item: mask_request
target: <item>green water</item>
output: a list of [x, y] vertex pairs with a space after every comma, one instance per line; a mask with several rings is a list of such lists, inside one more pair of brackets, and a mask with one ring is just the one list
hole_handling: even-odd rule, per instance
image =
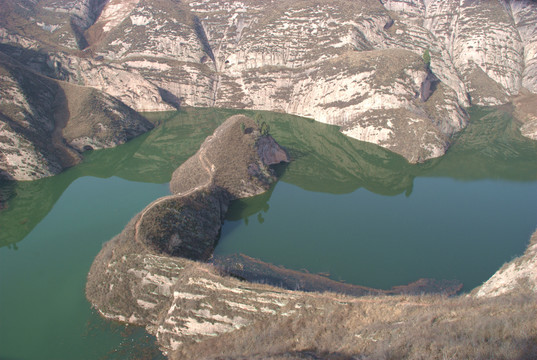
[[169, 194], [168, 182], [174, 169], [196, 152], [204, 138], [213, 132], [221, 121], [222, 114], [211, 110], [200, 110], [193, 114], [183, 113], [171, 120], [172, 114], [154, 114], [151, 120], [162, 124], [153, 131], [117, 148], [88, 153], [84, 163], [57, 176], [36, 181], [0, 184], [0, 199], [8, 199], [0, 215], [0, 359], [163, 359], [153, 340], [143, 329], [105, 321], [92, 310], [84, 295], [86, 277], [92, 262], [104, 243], [121, 231], [130, 218], [156, 198]]
[[[122, 230], [123, 225], [138, 211], [155, 198], [168, 193], [166, 186], [131, 182], [115, 177], [104, 179], [86, 176], [73, 181], [44, 219], [16, 246], [17, 250], [0, 249], [1, 274], [0, 279], [0, 359], [76, 359], [123, 358], [134, 351], [148, 351], [148, 347], [141, 349], [141, 343], [153, 345], [153, 340], [148, 337], [142, 329], [132, 329], [106, 322], [92, 311], [84, 296], [85, 279], [93, 258], [104, 242]], [[137, 349], [131, 349], [129, 343], [135, 344]], [[150, 354], [154, 356], [158, 354], [155, 349]], [[132, 197], [133, 192], [140, 194]]]
[[[294, 269], [306, 268], [311, 272], [329, 272], [333, 278], [375, 287], [390, 287], [425, 277], [461, 280], [469, 289], [486, 279], [504, 262], [522, 253], [537, 222], [537, 143], [520, 137], [508, 115], [491, 110], [475, 109], [472, 113], [472, 122], [445, 157], [419, 165], [410, 165], [402, 158], [378, 147], [344, 137], [333, 127], [282, 114], [262, 113], [276, 139], [288, 149], [294, 161], [283, 169], [282, 180], [270, 191], [258, 197], [234, 202], [216, 252], [222, 254], [240, 252]], [[173, 170], [196, 151], [203, 140], [229, 115], [244, 111], [197, 109], [178, 113], [152, 114], [150, 119], [159, 125], [154, 131], [117, 148], [88, 153], [84, 163], [55, 177], [36, 181], [0, 185], [0, 199], [8, 199], [0, 215], [0, 359], [91, 359], [160, 358], [153, 339], [141, 329], [105, 321], [92, 311], [84, 296], [85, 276], [102, 244], [121, 231], [129, 219], [152, 200], [168, 193], [167, 183]]]
[[315, 273], [329, 273], [333, 279], [383, 289], [412, 282], [424, 277], [461, 281], [466, 291], [479, 285], [488, 278], [506, 261], [522, 253], [537, 224], [537, 143], [521, 137], [508, 114], [488, 109], [472, 109], [471, 123], [445, 157], [419, 165], [410, 165], [399, 157], [380, 148], [343, 137], [335, 128], [306, 123], [296, 126], [290, 123], [273, 126], [274, 136], [289, 149], [295, 160], [286, 168], [280, 181], [269, 194], [235, 202], [229, 212], [215, 256], [243, 253], [294, 270], [306, 269]]

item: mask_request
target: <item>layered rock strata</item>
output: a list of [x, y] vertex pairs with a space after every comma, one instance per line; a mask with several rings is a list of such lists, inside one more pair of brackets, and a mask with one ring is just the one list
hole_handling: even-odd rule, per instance
[[153, 127], [151, 123], [116, 98], [94, 89], [83, 87], [52, 79], [30, 70], [5, 55], [0, 53], [0, 133], [0, 177], [11, 180], [29, 180], [56, 174], [65, 168], [78, 163], [81, 159], [81, 152], [90, 149], [106, 148], [121, 144], [138, 135], [146, 132]]
[[[97, 88], [119, 98], [137, 110], [157, 110], [184, 105], [247, 108], [286, 112], [341, 126], [345, 135], [377, 144], [405, 156], [411, 162], [419, 162], [442, 155], [451, 144], [452, 136], [466, 126], [469, 118], [463, 108], [472, 105], [496, 105], [508, 102], [521, 91], [536, 92], [537, 4], [530, 0], [449, 1], [402, 0], [318, 1], [312, 3], [277, 1], [223, 1], [163, 0], [156, 2], [141, 0], [86, 1], [76, 7], [73, 1], [64, 0], [31, 6], [5, 0], [6, 17], [12, 13], [25, 14], [32, 12], [42, 26], [16, 27], [14, 20], [0, 23], [0, 42], [19, 48], [45, 48], [55, 68], [66, 80]], [[55, 8], [76, 25], [71, 31], [58, 25], [59, 18], [50, 16], [50, 10]], [[39, 63], [35, 56], [18, 54], [12, 49], [7, 51], [21, 61]], [[78, 34], [87, 44], [82, 53], [77, 53], [73, 34]], [[534, 127], [528, 125], [522, 133], [531, 138], [536, 136]], [[423, 55], [428, 50], [431, 64], [424, 63]]]

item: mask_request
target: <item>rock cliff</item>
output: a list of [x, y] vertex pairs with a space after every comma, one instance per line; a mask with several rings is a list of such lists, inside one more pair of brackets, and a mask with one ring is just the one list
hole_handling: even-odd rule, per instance
[[80, 161], [82, 151], [109, 147], [122, 143], [154, 127], [151, 123], [117, 99], [99, 91], [55, 80], [32, 71], [0, 52], [0, 132], [0, 177], [11, 180], [29, 180], [56, 174], [66, 167], [72, 166]]
[[[199, 0], [99, 0], [76, 2], [68, 0], [24, 2], [3, 1], [2, 11], [6, 19], [0, 23], [0, 42], [12, 46], [3, 50], [25, 63], [32, 63], [50, 73], [56, 72], [65, 80], [97, 88], [120, 99], [137, 110], [160, 110], [179, 105], [248, 108], [286, 112], [341, 126], [345, 135], [377, 144], [405, 156], [410, 162], [419, 162], [442, 155], [451, 144], [453, 135], [466, 126], [469, 118], [463, 108], [469, 105], [495, 105], [507, 103], [521, 91], [537, 92], [537, 4], [530, 0], [482, 0], [478, 1], [418, 0], [381, 0], [293, 2], [284, 0], [235, 2]], [[45, 61], [20, 53], [20, 49], [45, 49]], [[535, 125], [527, 125], [522, 134], [535, 138]], [[31, 13], [37, 24], [29, 24], [20, 17]], [[422, 59], [426, 49], [430, 55], [430, 65]], [[51, 67], [38, 66], [48, 62]]]

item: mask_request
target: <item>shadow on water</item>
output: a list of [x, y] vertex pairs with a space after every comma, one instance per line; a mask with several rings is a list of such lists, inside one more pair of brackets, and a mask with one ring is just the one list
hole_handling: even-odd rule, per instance
[[226, 215], [226, 219], [233, 221], [244, 219], [247, 223], [249, 217], [253, 215], [257, 214], [261, 212], [268, 212], [269, 208], [269, 204], [268, 203], [274, 190], [274, 185], [269, 190], [264, 193], [254, 197], [246, 199], [241, 199], [233, 201]]
[[[400, 194], [411, 195], [415, 177], [447, 177], [465, 180], [488, 179], [502, 179], [522, 181], [534, 181], [537, 176], [537, 142], [521, 137], [509, 112], [488, 108], [474, 108], [470, 110], [471, 120], [469, 125], [458, 137], [452, 147], [444, 157], [416, 165], [411, 165], [402, 157], [377, 146], [349, 138], [341, 134], [336, 127], [293, 116], [277, 113], [222, 109], [188, 109], [176, 112], [148, 113], [144, 115], [158, 126], [152, 131], [116, 148], [87, 152], [83, 163], [54, 177], [28, 182], [0, 182], [0, 247], [15, 244], [22, 239], [45, 217], [68, 186], [79, 177], [90, 176], [105, 178], [116, 176], [132, 181], [158, 183], [167, 183], [178, 166], [196, 152], [203, 141], [221, 123], [229, 116], [239, 113], [254, 116], [270, 124], [271, 132], [275, 139], [288, 150], [293, 160], [288, 166], [278, 168], [282, 181], [296, 185], [306, 190], [334, 194], [347, 194], [362, 188], [381, 195], [392, 196]], [[272, 190], [257, 197], [234, 202], [227, 217], [232, 220], [246, 219], [250, 216], [267, 210]]]

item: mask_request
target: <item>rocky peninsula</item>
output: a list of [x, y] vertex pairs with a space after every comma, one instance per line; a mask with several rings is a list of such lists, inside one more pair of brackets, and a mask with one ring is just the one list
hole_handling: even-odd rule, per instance
[[[385, 292], [342, 284], [338, 287], [328, 282], [322, 292], [295, 291], [246, 281], [237, 277], [248, 278], [243, 261], [230, 263], [243, 270], [233, 277], [205, 261], [211, 257], [225, 213], [231, 200], [263, 193], [276, 178], [269, 165], [290, 161], [286, 152], [252, 120], [244, 116], [233, 116], [202, 143], [200, 150], [174, 172], [171, 184], [172, 195], [156, 200], [131, 220], [122, 232], [105, 245], [94, 261], [88, 276], [86, 295], [91, 304], [106, 318], [142, 326], [155, 336], [162, 351], [171, 359], [206, 359], [221, 358], [284, 359], [352, 358], [356, 356], [410, 358], [441, 358], [449, 353], [457, 353], [458, 359], [497, 356], [508, 358], [528, 358], [536, 353], [537, 330], [533, 318], [537, 285], [535, 279], [535, 234], [525, 255], [506, 266], [480, 289], [464, 296], [424, 295], [426, 287], [419, 283]], [[282, 276], [282, 270], [247, 258], [249, 270], [256, 273], [252, 263], [275, 276]], [[312, 275], [301, 279], [311, 283], [323, 282]], [[409, 295], [411, 288], [420, 295]], [[298, 275], [286, 273], [293, 280]]]

